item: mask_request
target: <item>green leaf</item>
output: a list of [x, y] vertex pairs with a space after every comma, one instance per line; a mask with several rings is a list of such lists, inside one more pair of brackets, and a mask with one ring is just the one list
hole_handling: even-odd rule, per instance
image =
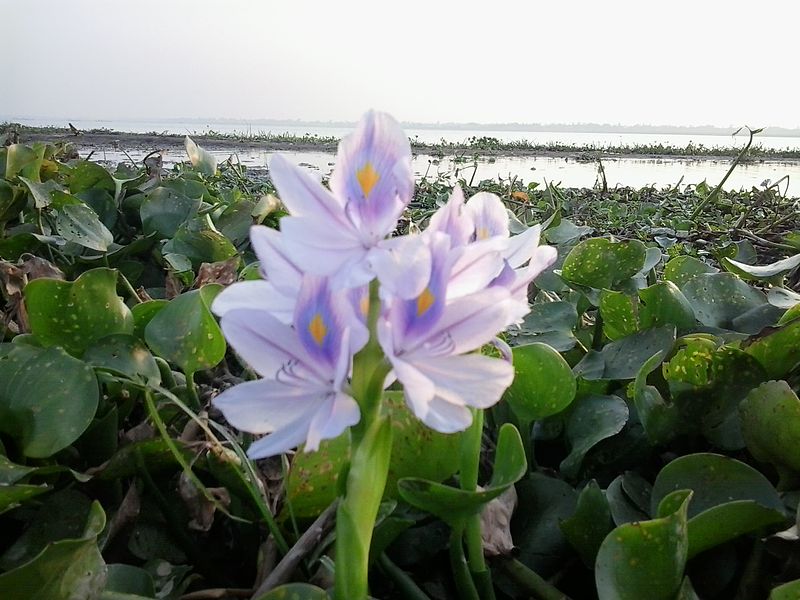
[[56, 182], [51, 180], [43, 183], [39, 183], [24, 177], [19, 178], [28, 188], [34, 201], [34, 207], [40, 209], [48, 206], [53, 202], [52, 192], [63, 189]]
[[485, 504], [499, 496], [509, 487], [524, 476], [527, 470], [527, 464], [521, 438], [515, 427], [505, 423], [500, 429], [495, 457], [494, 471], [491, 480], [483, 490], [472, 492], [417, 478], [403, 478], [398, 483], [399, 494], [406, 502], [433, 514], [451, 525], [480, 512]]
[[758, 306], [766, 303], [766, 296], [731, 273], [716, 273], [714, 274], [700, 274], [695, 276], [683, 286], [682, 291], [694, 310], [695, 315], [702, 324], [710, 327], [725, 328], [729, 329], [733, 327], [733, 319]]
[[725, 269], [745, 279], [759, 281], [765, 281], [776, 285], [780, 285], [786, 275], [793, 270], [800, 266], [800, 254], [796, 254], [792, 256], [766, 265], [759, 266], [746, 264], [738, 261], [723, 257], [720, 262]]
[[599, 309], [603, 319], [603, 331], [609, 339], [616, 340], [635, 333], [639, 329], [638, 306], [635, 297], [619, 292], [608, 290], [603, 290], [600, 295]]
[[[393, 498], [397, 496], [397, 481], [406, 477], [415, 477], [440, 482], [454, 474], [458, 470], [461, 434], [441, 434], [427, 427], [408, 409], [403, 397], [403, 392], [390, 391], [384, 393], [383, 405], [389, 414], [393, 429], [392, 448], [387, 481], [384, 498]], [[287, 500], [291, 505], [292, 514], [297, 518], [309, 518], [319, 515], [338, 495], [337, 482], [340, 472], [349, 459], [350, 447], [350, 433], [346, 432], [335, 439], [323, 441], [316, 452], [299, 452], [294, 456], [286, 483]]]
[[65, 203], [56, 210], [54, 220], [54, 226], [57, 232], [67, 241], [76, 243], [84, 247], [102, 252], [106, 252], [113, 241], [113, 235], [100, 220], [99, 216], [90, 208], [75, 198], [78, 203]]
[[187, 135], [184, 141], [185, 149], [193, 167], [199, 172], [211, 177], [216, 173], [217, 167], [217, 160], [215, 156], [198, 145]]
[[322, 589], [312, 585], [304, 583], [292, 583], [279, 586], [268, 592], [253, 599], [256, 600], [329, 600], [328, 594]]
[[32, 147], [21, 144], [13, 144], [7, 147], [7, 151], [5, 167], [5, 178], [9, 180], [13, 179], [20, 173], [27, 178], [37, 183], [41, 181], [40, 176], [40, 172], [44, 157], [45, 145], [39, 144]]
[[112, 333], [133, 333], [133, 319], [130, 311], [116, 292], [117, 270], [98, 268], [85, 272], [73, 282], [42, 278], [31, 281], [24, 289], [25, 300], [28, 311], [31, 330], [44, 346], [60, 345], [72, 354], [79, 355], [95, 341]]
[[529, 422], [561, 412], [572, 402], [575, 396], [577, 385], [569, 365], [557, 351], [545, 344], [534, 343], [528, 345], [518, 346], [513, 349], [513, 360], [515, 376], [511, 386], [507, 390], [504, 396], [517, 416]]
[[107, 566], [107, 577], [105, 589], [106, 592], [110, 591], [125, 594], [132, 594], [148, 598], [155, 598], [156, 594], [153, 580], [149, 573], [143, 569], [126, 564], [111, 564]]
[[169, 304], [169, 300], [159, 299], [144, 302], [134, 305], [131, 310], [134, 321], [134, 335], [140, 339], [144, 340], [144, 332], [146, 327], [155, 315]]
[[680, 417], [678, 407], [666, 402], [657, 388], [647, 384], [647, 376], [663, 362], [664, 352], [659, 352], [648, 359], [641, 367], [634, 382], [634, 403], [639, 419], [648, 438], [652, 444], [657, 445], [665, 443], [672, 439], [677, 433], [677, 423]]
[[588, 380], [597, 380], [634, 379], [641, 368], [654, 354], [661, 353], [666, 356], [671, 350], [675, 341], [675, 329], [673, 325], [659, 328], [648, 329], [607, 344], [600, 352], [592, 350], [574, 367], [574, 373]]
[[199, 198], [191, 198], [166, 187], [159, 187], [148, 194], [146, 199], [142, 203], [140, 209], [140, 215], [143, 231], [146, 236], [155, 233], [158, 239], [165, 239], [172, 238], [183, 223], [196, 215], [201, 202]]
[[182, 294], [170, 301], [168, 305], [155, 314], [145, 328], [145, 339], [150, 348], [159, 356], [178, 365], [187, 374], [216, 366], [224, 357], [226, 349], [225, 339], [216, 321], [210, 311], [210, 306], [214, 298], [221, 290], [221, 286], [214, 284]]
[[569, 415], [566, 425], [566, 437], [571, 448], [569, 455], [561, 462], [560, 468], [565, 477], [572, 478], [577, 477], [584, 457], [589, 450], [603, 440], [619, 433], [626, 424], [629, 414], [627, 405], [624, 400], [616, 396], [591, 395], [579, 401]]
[[793, 320], [780, 327], [767, 329], [760, 334], [749, 339], [743, 343], [743, 348], [746, 353], [754, 357], [764, 368], [769, 378], [777, 379], [787, 376], [800, 362], [800, 320]]
[[44, 458], [52, 455], [71, 444], [86, 430], [95, 414], [99, 398], [99, 388], [93, 370], [83, 362], [68, 355], [60, 348], [36, 349], [32, 358], [28, 349], [20, 350], [21, 345], [0, 360], [6, 378], [0, 391], [0, 430], [16, 439], [25, 455], [34, 458]]
[[[523, 345], [535, 342], [539, 342], [547, 344], [560, 352], [568, 351], [576, 345], [576, 339], [573, 332], [578, 320], [578, 315], [574, 305], [565, 301], [535, 303], [531, 308], [531, 312], [525, 317], [519, 331], [511, 330], [507, 332], [512, 336], [508, 342], [515, 345]], [[245, 273], [243, 269], [241, 278], [245, 278]]]
[[798, 600], [800, 597], [800, 579], [792, 581], [773, 588], [771, 592], [768, 600]]
[[159, 385], [161, 380], [159, 369], [152, 355], [145, 345], [133, 335], [127, 334], [112, 334], [97, 341], [87, 350], [83, 357], [84, 361], [95, 367], [113, 372], [148, 385]]
[[687, 494], [682, 504], [673, 514], [662, 518], [623, 525], [613, 530], [604, 540], [598, 553], [595, 569], [595, 577], [599, 600], [674, 600], [682, 583], [688, 550], [687, 521], [687, 509], [691, 494]]
[[720, 272], [716, 268], [696, 258], [689, 256], [679, 256], [670, 260], [665, 266], [663, 274], [663, 279], [672, 283], [682, 289], [686, 283], [696, 276], [702, 274], [711, 274]]
[[114, 194], [116, 190], [115, 184], [111, 175], [105, 168], [98, 164], [87, 160], [80, 160], [72, 165], [73, 167], [69, 177], [69, 185], [70, 193], [77, 194], [93, 189], [99, 189]]
[[50, 490], [50, 486], [44, 485], [16, 484], [12, 485], [0, 484], [0, 514], [17, 507], [24, 502]]
[[641, 302], [639, 312], [642, 329], [665, 326], [671, 324], [675, 326], [679, 331], [692, 329], [696, 323], [694, 312], [691, 305], [677, 286], [670, 281], [664, 281], [638, 291]]
[[560, 522], [560, 528], [569, 542], [578, 552], [587, 568], [593, 568], [598, 551], [604, 539], [614, 526], [608, 501], [595, 480], [591, 480], [581, 492], [579, 496], [575, 512], [571, 517]]
[[105, 525], [105, 515], [99, 503], [93, 502], [83, 534], [75, 539], [60, 540], [49, 545], [32, 560], [17, 568], [0, 575], [0, 597], [9, 598], [16, 600], [74, 600], [78, 598], [90, 598], [98, 596], [103, 587], [106, 576], [106, 566], [97, 546], [97, 537]]
[[768, 381], [753, 389], [740, 404], [740, 413], [743, 435], [748, 449], [757, 460], [773, 463], [781, 471], [800, 472], [800, 453], [796, 452], [800, 444], [800, 400], [785, 381]]
[[191, 261], [194, 268], [198, 268], [202, 262], [210, 263], [222, 261], [237, 255], [237, 250], [230, 241], [214, 228], [208, 215], [191, 220], [180, 227], [171, 240], [166, 243], [163, 248], [164, 253], [178, 254], [186, 257]]
[[561, 275], [566, 281], [595, 289], [611, 289], [633, 277], [644, 267], [646, 256], [646, 247], [637, 240], [614, 242], [605, 238], [593, 238], [584, 241], [579, 244], [569, 253], [564, 262]]
[[666, 496], [677, 490], [692, 490], [694, 494], [688, 510], [689, 522], [689, 557], [747, 533], [756, 531], [762, 527], [786, 521], [783, 504], [776, 490], [762, 474], [744, 463], [718, 454], [701, 453], [684, 456], [672, 461], [662, 469], [655, 481], [651, 498], [651, 511], [655, 514], [658, 506]]

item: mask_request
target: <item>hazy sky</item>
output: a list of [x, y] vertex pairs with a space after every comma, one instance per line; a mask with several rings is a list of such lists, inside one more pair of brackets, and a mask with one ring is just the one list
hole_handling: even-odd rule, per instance
[[797, 32], [800, 27], [800, 3], [794, 1], [638, 0], [467, 1], [403, 0], [396, 2], [336, 0], [323, 1], [167, 0], [0, 0], [4, 57], [0, 62], [0, 118], [18, 116], [88, 119], [153, 119], [169, 117], [285, 118], [355, 121], [370, 106], [391, 112], [400, 120], [431, 122], [592, 122], [738, 126], [800, 126]]

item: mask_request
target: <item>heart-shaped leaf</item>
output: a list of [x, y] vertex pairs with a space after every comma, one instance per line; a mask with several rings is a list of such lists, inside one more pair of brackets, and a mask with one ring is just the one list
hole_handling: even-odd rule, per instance
[[581, 492], [578, 498], [577, 507], [574, 514], [560, 523], [561, 530], [570, 543], [578, 552], [587, 568], [593, 568], [598, 551], [604, 539], [614, 526], [608, 501], [595, 480], [591, 480]]
[[681, 289], [682, 289], [687, 282], [697, 275], [706, 274], [719, 273], [718, 269], [696, 258], [689, 256], [679, 256], [670, 260], [665, 266], [663, 274], [663, 279], [671, 282]]
[[624, 400], [616, 396], [591, 395], [578, 401], [568, 417], [566, 425], [566, 437], [571, 448], [569, 455], [561, 462], [560, 469], [565, 476], [571, 478], [577, 477], [583, 458], [590, 449], [603, 440], [619, 433], [625, 425], [628, 419], [629, 413], [627, 405]]
[[513, 362], [515, 370], [515, 376], [512, 384], [507, 390], [504, 397], [518, 417], [528, 422], [546, 417], [561, 412], [574, 400], [577, 386], [574, 376], [569, 366], [560, 354], [546, 344], [534, 343], [522, 346], [518, 346], [513, 349]]
[[766, 303], [766, 296], [761, 292], [750, 286], [732, 273], [697, 274], [682, 287], [682, 291], [692, 307], [697, 318], [702, 324], [710, 327], [725, 328], [729, 329], [733, 327], [732, 321], [749, 310]]
[[594, 380], [633, 379], [647, 360], [655, 354], [660, 353], [667, 355], [673, 347], [675, 340], [675, 330], [674, 325], [646, 330], [639, 332], [608, 344], [599, 352], [592, 350], [574, 367], [573, 372], [587, 380]]
[[562, 267], [562, 278], [569, 282], [596, 289], [611, 289], [635, 276], [644, 267], [646, 256], [646, 247], [637, 240], [615, 242], [605, 238], [592, 238], [579, 243], [567, 256]]
[[149, 347], [159, 356], [178, 365], [187, 375], [217, 365], [224, 357], [227, 346], [219, 326], [210, 311], [210, 305], [221, 289], [220, 285], [213, 284], [182, 294], [170, 301], [168, 305], [156, 313], [145, 328], [145, 339]]
[[31, 281], [25, 288], [24, 293], [32, 332], [44, 346], [59, 345], [71, 353], [78, 356], [96, 340], [114, 333], [133, 333], [133, 321], [131, 312], [116, 292], [117, 270], [98, 268], [85, 272], [73, 282], [42, 278]]
[[595, 570], [595, 577], [599, 600], [674, 600], [681, 585], [688, 552], [687, 511], [691, 493], [686, 493], [682, 503], [674, 513], [666, 517], [622, 525], [613, 530], [604, 540], [598, 552]]

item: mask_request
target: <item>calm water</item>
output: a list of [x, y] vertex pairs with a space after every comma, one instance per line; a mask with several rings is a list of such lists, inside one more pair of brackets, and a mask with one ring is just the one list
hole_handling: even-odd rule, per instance
[[[426, 177], [447, 176], [454, 180], [459, 177], [476, 182], [486, 179], [509, 178], [515, 177], [524, 182], [559, 183], [567, 187], [592, 187], [598, 179], [597, 163], [581, 162], [571, 158], [535, 157], [499, 157], [496, 161], [480, 160], [476, 166], [471, 163], [456, 163], [449, 159], [439, 160], [429, 155], [416, 155], [413, 165], [417, 178]], [[620, 185], [639, 187], [650, 185], [662, 187], [700, 183], [705, 180], [712, 186], [720, 181], [729, 167], [729, 161], [622, 158], [603, 159], [603, 165], [609, 187]], [[766, 162], [738, 166], [726, 183], [726, 189], [761, 187], [767, 180], [774, 182], [788, 175], [789, 179], [781, 184], [780, 190], [792, 196], [800, 196], [800, 163], [782, 162]], [[333, 154], [318, 152], [282, 153], [322, 177], [331, 171], [335, 158]], [[234, 155], [234, 159], [251, 168], [265, 168], [272, 152], [256, 149], [245, 149]], [[109, 147], [95, 152], [92, 158], [116, 163], [127, 160], [126, 155]], [[186, 154], [180, 149], [166, 151], [163, 155], [165, 166], [186, 160]], [[217, 151], [212, 147], [210, 151], [224, 161], [231, 155], [230, 151]], [[142, 151], [129, 151], [130, 158], [140, 161], [146, 153]]]
[[[749, 137], [745, 134], [735, 136], [620, 133], [591, 133], [432, 129], [420, 129], [406, 128], [408, 137], [427, 143], [436, 143], [444, 140], [448, 142], [465, 142], [472, 137], [493, 137], [507, 142], [526, 141], [540, 144], [559, 143], [577, 146], [593, 145], [599, 147], [632, 145], [661, 144], [682, 148], [691, 143], [711, 148], [718, 147], [743, 146]], [[184, 134], [215, 132], [249, 134], [289, 134], [300, 136], [307, 134], [340, 138], [352, 131], [352, 127], [313, 127], [305, 125], [291, 126], [283, 125], [273, 126], [211, 121], [205, 124], [198, 122], [152, 121], [71, 120], [78, 129], [104, 128], [123, 132], [144, 133], [150, 132]], [[764, 147], [777, 149], [800, 148], [800, 138], [788, 137], [767, 137], [757, 136], [756, 141]], [[55, 125], [65, 127], [67, 121], [55, 121], [51, 119], [13, 119], [20, 123], [35, 126]]]

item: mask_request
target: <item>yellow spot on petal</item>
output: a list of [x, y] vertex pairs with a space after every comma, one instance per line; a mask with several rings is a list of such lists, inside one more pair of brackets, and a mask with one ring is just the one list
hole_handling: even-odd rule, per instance
[[308, 330], [315, 342], [320, 346], [322, 345], [327, 334], [327, 328], [321, 315], [318, 312], [312, 319], [308, 326]]
[[359, 303], [359, 310], [364, 317], [368, 316], [369, 308], [369, 297], [366, 293], [361, 299]]
[[427, 286], [424, 291], [420, 295], [417, 299], [417, 316], [419, 317], [424, 315], [433, 305], [436, 299], [434, 295]]
[[370, 162], [366, 162], [362, 168], [357, 171], [356, 177], [366, 199], [368, 197], [372, 190], [378, 182], [380, 178], [379, 173], [375, 170]]
[[477, 229], [476, 233], [476, 237], [478, 240], [482, 240], [486, 239], [490, 237], [489, 229], [485, 227], [481, 227]]

